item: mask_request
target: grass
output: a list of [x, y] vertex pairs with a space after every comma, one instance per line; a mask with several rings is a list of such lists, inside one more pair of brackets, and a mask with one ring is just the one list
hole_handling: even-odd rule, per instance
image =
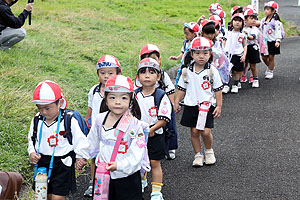
[[[92, 86], [97, 83], [97, 77], [95, 71], [95, 65], [100, 56], [107, 54], [111, 54], [117, 57], [120, 62], [124, 74], [134, 78], [139, 59], [139, 49], [147, 43], [157, 44], [161, 51], [163, 68], [168, 69], [175, 65], [174, 61], [168, 61], [168, 57], [172, 55], [178, 55], [184, 39], [183, 30], [183, 23], [197, 20], [203, 14], [208, 16], [207, 8], [214, 1], [208, 0], [123, 0], [111, 0], [107, 1], [97, 0], [82, 1], [72, 0], [43, 0], [35, 2], [31, 26], [25, 25], [27, 32], [26, 39], [8, 51], [0, 51], [0, 124], [0, 170], [15, 171], [21, 172], [27, 183], [31, 181], [33, 176], [33, 170], [27, 154], [27, 136], [31, 119], [37, 111], [35, 105], [31, 103], [32, 93], [38, 82], [47, 79], [55, 81], [60, 85], [65, 96], [68, 100], [68, 108], [77, 109], [85, 116], [87, 108], [87, 93]], [[227, 15], [228, 23], [231, 8], [235, 5], [246, 5], [250, 0], [224, 0], [220, 2]], [[21, 13], [27, 1], [21, 0], [12, 8], [14, 13]], [[287, 35], [298, 34], [294, 29], [289, 29]], [[293, 27], [286, 22], [286, 26]]]

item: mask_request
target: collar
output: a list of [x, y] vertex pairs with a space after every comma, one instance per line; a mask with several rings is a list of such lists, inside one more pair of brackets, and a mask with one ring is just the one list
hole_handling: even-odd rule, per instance
[[[194, 71], [194, 67], [195, 61], [193, 61], [189, 67], [189, 70], [193, 72]], [[212, 68], [211, 67], [211, 64], [207, 62], [205, 65], [203, 70], [208, 69]]]

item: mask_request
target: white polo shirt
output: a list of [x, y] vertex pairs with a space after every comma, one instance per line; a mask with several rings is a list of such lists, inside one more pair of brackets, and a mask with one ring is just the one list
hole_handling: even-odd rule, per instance
[[[145, 96], [142, 92], [139, 92], [136, 94], [141, 111], [141, 121], [143, 121], [149, 124], [151, 126], [150, 127], [156, 124], [158, 120], [164, 120], [168, 122], [170, 121], [171, 117], [172, 108], [170, 100], [166, 94], [163, 97], [158, 107], [155, 106], [154, 99], [154, 94], [149, 95]], [[163, 134], [163, 129], [161, 128], [155, 131], [156, 134]]]
[[[198, 105], [198, 100], [200, 104], [201, 103], [207, 101], [211, 102], [215, 107], [216, 103], [216, 99], [213, 93], [222, 90], [223, 86], [218, 70], [212, 65], [210, 64], [206, 64], [203, 70], [199, 72], [194, 72], [194, 63], [192, 63], [189, 67], [188, 73], [189, 81], [188, 83], [184, 82], [184, 81], [181, 75], [178, 85], [178, 89], [182, 91], [186, 92], [184, 99], [184, 104], [188, 106], [194, 106]], [[210, 79], [209, 81], [210, 74], [209, 74], [211, 71], [211, 77], [213, 77], [213, 82], [212, 84]]]
[[270, 42], [274, 41], [278, 41], [280, 42], [282, 38], [281, 31], [281, 22], [278, 20], [273, 19], [268, 22], [264, 21], [266, 20], [264, 18], [261, 22], [260, 28], [263, 34], [265, 40], [269, 41]]
[[251, 26], [253, 27], [244, 27], [243, 32], [246, 31], [249, 33], [245, 36], [249, 35], [247, 36], [252, 36], [255, 38], [252, 40], [247, 39], [247, 45], [251, 45], [256, 44], [258, 45], [259, 29], [255, 26]]
[[244, 53], [243, 41], [246, 39], [246, 34], [244, 32], [240, 32], [228, 31], [227, 37], [226, 39], [225, 52], [226, 52], [230, 55], [237, 55], [242, 56]]
[[100, 112], [100, 108], [102, 101], [104, 98], [101, 94], [100, 92], [101, 84], [95, 84], [90, 90], [88, 94], [88, 108], [89, 106], [92, 110], [92, 125], [95, 122], [96, 118], [96, 117]]

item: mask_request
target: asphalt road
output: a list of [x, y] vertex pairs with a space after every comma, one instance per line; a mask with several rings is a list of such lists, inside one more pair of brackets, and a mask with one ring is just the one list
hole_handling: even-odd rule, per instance
[[[276, 56], [276, 66], [273, 80], [266, 80], [262, 78], [266, 68], [263, 63], [258, 65], [259, 73], [260, 88], [252, 89], [248, 83], [244, 83], [238, 94], [230, 94], [224, 95], [222, 114], [221, 118], [215, 121], [215, 129], [213, 129], [214, 141], [214, 148], [217, 160], [216, 164], [212, 166], [205, 166], [201, 168], [192, 168], [193, 150], [190, 141], [190, 133], [188, 128], [179, 125], [182, 112], [176, 116], [178, 122], [179, 146], [176, 159], [172, 161], [163, 161], [164, 183], [163, 192], [165, 200], [176, 200], [221, 199], [300, 199], [300, 89], [300, 53], [300, 37], [284, 39], [281, 45], [281, 55]], [[300, 9], [296, 7], [297, 1], [289, 1], [277, 0], [280, 6], [279, 11], [286, 20], [294, 21], [300, 28]], [[83, 197], [89, 177], [88, 173], [78, 178], [78, 191], [72, 199], [88, 199]], [[149, 199], [151, 187], [147, 187], [144, 196], [145, 200]]]

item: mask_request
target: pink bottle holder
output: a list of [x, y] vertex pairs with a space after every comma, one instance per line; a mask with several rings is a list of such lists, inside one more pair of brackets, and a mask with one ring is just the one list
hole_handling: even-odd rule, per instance
[[99, 162], [98, 160], [97, 165], [97, 167], [95, 175], [94, 190], [93, 199], [96, 200], [108, 200], [109, 194], [110, 173], [107, 169], [106, 171], [106, 165], [108, 165], [104, 162]]

